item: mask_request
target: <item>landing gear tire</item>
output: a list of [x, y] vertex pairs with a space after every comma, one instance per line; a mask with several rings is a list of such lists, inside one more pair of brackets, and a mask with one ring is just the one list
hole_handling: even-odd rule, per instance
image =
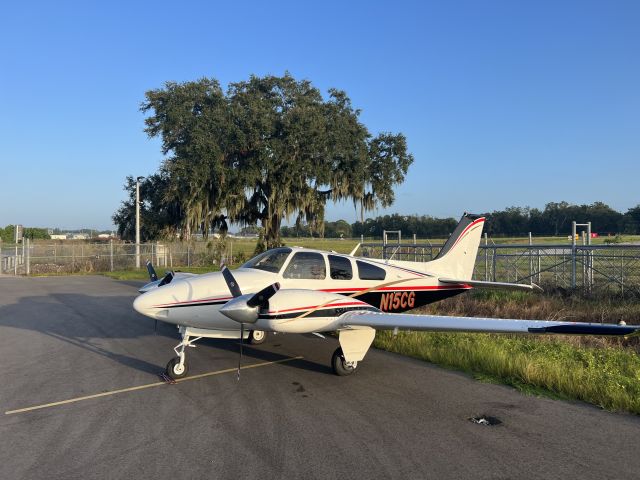
[[249, 337], [248, 339], [250, 344], [254, 345], [258, 345], [263, 343], [265, 342], [267, 337], [267, 333], [264, 331], [257, 330], [253, 330], [249, 332]]
[[339, 376], [347, 376], [352, 374], [356, 371], [357, 367], [357, 362], [346, 362], [344, 356], [343, 352], [341, 348], [337, 348], [332, 356], [332, 367], [335, 374]]
[[188, 365], [186, 361], [180, 366], [180, 357], [173, 357], [168, 363], [166, 367], [166, 374], [171, 378], [175, 380], [183, 378], [187, 376], [188, 372]]

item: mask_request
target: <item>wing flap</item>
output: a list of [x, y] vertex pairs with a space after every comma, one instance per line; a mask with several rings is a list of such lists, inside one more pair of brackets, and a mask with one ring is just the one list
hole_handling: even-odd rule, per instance
[[532, 320], [504, 319], [473, 317], [397, 314], [379, 312], [346, 312], [340, 319], [343, 328], [366, 326], [376, 329], [392, 329], [459, 332], [509, 333], [526, 334], [569, 334], [592, 335], [628, 335], [633, 334], [640, 330], [640, 326], [632, 326], [609, 324]]

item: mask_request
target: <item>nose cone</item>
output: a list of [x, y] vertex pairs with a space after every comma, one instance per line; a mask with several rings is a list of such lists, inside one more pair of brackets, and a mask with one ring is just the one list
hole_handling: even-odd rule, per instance
[[148, 293], [144, 293], [140, 295], [134, 300], [133, 304], [133, 308], [139, 313], [147, 316], [151, 316], [151, 312], [152, 308], [151, 307], [152, 303], [150, 298], [150, 292]]

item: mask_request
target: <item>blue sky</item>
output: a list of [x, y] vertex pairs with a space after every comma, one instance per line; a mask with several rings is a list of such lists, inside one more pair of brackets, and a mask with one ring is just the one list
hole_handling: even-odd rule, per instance
[[[166, 81], [190, 81], [207, 75], [224, 83], [246, 79], [251, 74], [282, 74], [286, 69], [296, 77], [309, 79], [323, 91], [335, 87], [346, 90], [370, 131], [404, 132], [415, 161], [389, 212], [457, 217], [464, 211], [489, 211], [515, 205], [542, 208], [546, 202], [565, 200], [576, 203], [605, 202], [622, 211], [640, 203], [640, 1], [542, 1], [495, 1], [407, 2], [159, 2], [4, 2], [0, 16], [0, 225], [17, 222], [32, 226], [111, 228], [111, 215], [125, 196], [122, 187], [126, 175], [146, 175], [156, 170], [162, 158], [158, 141], [146, 138], [139, 106], [147, 90], [160, 87]], [[356, 219], [352, 204], [328, 206], [327, 219]]]

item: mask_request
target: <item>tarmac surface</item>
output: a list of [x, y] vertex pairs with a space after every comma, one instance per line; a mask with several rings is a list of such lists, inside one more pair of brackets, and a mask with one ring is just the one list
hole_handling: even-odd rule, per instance
[[[285, 360], [243, 370], [240, 382], [236, 378], [238, 341], [204, 340], [188, 352], [191, 376], [211, 372], [223, 372], [171, 385], [159, 384], [158, 378], [179, 340], [174, 326], [162, 324], [154, 335], [153, 321], [136, 313], [131, 307], [139, 282], [120, 282], [98, 276], [33, 278], [0, 277], [0, 479], [181, 478], [305, 478], [497, 479], [526, 478], [632, 479], [640, 477], [640, 417], [605, 412], [588, 405], [522, 395], [509, 387], [480, 383], [462, 374], [390, 353], [371, 350], [354, 375], [340, 378], [330, 373], [330, 356], [337, 345], [335, 339], [296, 335], [273, 335], [261, 346], [245, 348], [245, 366]], [[23, 412], [7, 413], [25, 408], [101, 393], [105, 395]], [[468, 418], [480, 415], [494, 416], [503, 423], [493, 426], [477, 425]], [[145, 388], [112, 393], [116, 390], [140, 386]]]

